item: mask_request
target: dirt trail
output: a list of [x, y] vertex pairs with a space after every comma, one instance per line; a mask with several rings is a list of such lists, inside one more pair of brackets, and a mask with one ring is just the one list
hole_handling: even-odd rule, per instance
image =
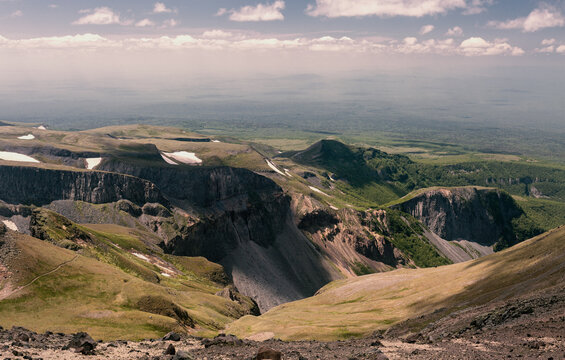
[[57, 271], [64, 266], [72, 262], [77, 259], [79, 255], [77, 254], [71, 259], [63, 262], [53, 269], [47, 272], [37, 276], [26, 284], [21, 286], [14, 289], [10, 283], [7, 283], [1, 291], [0, 289], [0, 301], [5, 299], [17, 292], [33, 284], [34, 282], [43, 277], [51, 274]]

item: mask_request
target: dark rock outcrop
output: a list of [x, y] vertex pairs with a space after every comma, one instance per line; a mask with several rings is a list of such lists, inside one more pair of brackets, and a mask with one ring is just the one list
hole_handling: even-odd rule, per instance
[[217, 202], [240, 196], [256, 195], [267, 192], [282, 192], [281, 188], [271, 180], [245, 169], [226, 167], [215, 167], [211, 168], [205, 167], [165, 166], [144, 166], [114, 159], [102, 163], [98, 169], [126, 174], [148, 180], [157, 185], [162, 192], [170, 198], [188, 203], [193, 206], [206, 207], [214, 206]]
[[285, 224], [281, 219], [285, 219], [289, 211], [289, 197], [280, 193], [272, 194], [272, 198], [253, 204], [249, 204], [245, 209], [238, 211], [227, 211], [218, 215], [212, 215], [191, 226], [181, 230], [181, 235], [171, 240], [163, 246], [166, 251], [174, 255], [195, 256], [203, 256], [214, 262], [220, 261], [230, 254], [234, 249], [251, 241], [265, 248], [270, 247]]
[[502, 238], [513, 236], [512, 220], [521, 216], [524, 212], [509, 195], [502, 191], [490, 189], [469, 188], [436, 189], [427, 191], [394, 207], [410, 214], [418, 219], [433, 232], [446, 240], [457, 240], [464, 239], [486, 245], [493, 245]]
[[69, 349], [74, 349], [78, 353], [85, 355], [93, 355], [95, 349], [98, 343], [92, 339], [87, 333], [83, 332], [78, 333], [74, 334], [71, 340], [62, 350]]
[[92, 203], [106, 203], [126, 199], [136, 204], [155, 203], [168, 204], [156, 186], [148, 181], [126, 175], [96, 171], [71, 171], [22, 166], [0, 166], [0, 200], [14, 204], [25, 204], [44, 205], [56, 200], [68, 199], [85, 201]]

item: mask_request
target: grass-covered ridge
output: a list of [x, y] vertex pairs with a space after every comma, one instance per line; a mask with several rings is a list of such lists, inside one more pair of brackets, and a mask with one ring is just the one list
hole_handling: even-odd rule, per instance
[[17, 248], [17, 255], [5, 264], [13, 276], [9, 283], [2, 283], [8, 296], [0, 301], [0, 325], [7, 327], [15, 325], [22, 326], [38, 331], [46, 330], [68, 332], [87, 331], [95, 337], [105, 339], [131, 339], [156, 338], [171, 330], [195, 332], [205, 335], [221, 329], [228, 323], [245, 314], [252, 303], [242, 296], [245, 305], [215, 295], [229, 282], [222, 267], [205, 259], [165, 255], [146, 241], [146, 237], [138, 235], [139, 230], [120, 227], [115, 225], [78, 225], [55, 213], [44, 209], [35, 209], [34, 214], [34, 231], [42, 240], [14, 232], [8, 232], [3, 239]]

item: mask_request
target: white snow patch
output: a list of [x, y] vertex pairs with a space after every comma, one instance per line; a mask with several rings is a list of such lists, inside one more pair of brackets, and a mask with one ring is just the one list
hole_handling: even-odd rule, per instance
[[290, 173], [289, 169], [284, 168], [284, 171], [287, 176], [291, 177], [294, 176]]
[[340, 210], [338, 208], [332, 205], [330, 205], [330, 208], [337, 211], [338, 210]]
[[179, 152], [168, 153], [164, 153], [166, 156], [181, 163], [188, 164], [201, 164], [202, 160], [197, 157], [195, 153], [184, 151], [177, 151]]
[[220, 143], [222, 141], [218, 140], [214, 140], [216, 139], [212, 140], [212, 142], [216, 143]]
[[161, 272], [161, 275], [167, 277], [171, 277], [171, 275], [167, 273]]
[[102, 159], [103, 158], [99, 157], [97, 158], [86, 158], [85, 160], [87, 165], [87, 169], [93, 169], [101, 163]]
[[13, 161], [28, 162], [38, 163], [41, 162], [31, 157], [26, 155], [13, 152], [10, 152], [0, 151], [0, 159], [3, 160]]
[[174, 162], [174, 161], [167, 157], [162, 153], [161, 152], [161, 157], [163, 158], [166, 163], [173, 165], [178, 165], [178, 163]]
[[25, 135], [17, 137], [19, 138], [17, 139], [26, 140], [31, 140], [35, 139], [35, 136], [34, 135], [30, 133], [30, 134]]
[[38, 128], [36, 129], [43, 130], [47, 130], [45, 126], [41, 125], [35, 128]]
[[265, 159], [265, 160], [269, 167], [275, 171], [277, 173], [283, 176], [287, 176], [282, 172], [271, 162], [267, 159]]
[[314, 191], [324, 195], [327, 196], [331, 196], [327, 194], [321, 190], [315, 187], [311, 186], [309, 186], [310, 189]]
[[132, 252], [133, 255], [139, 258], [148, 262], [149, 262], [149, 258], [146, 256], [142, 254], [134, 252]]
[[14, 222], [10, 220], [4, 220], [2, 221], [7, 228], [14, 231], [18, 231], [18, 228]]

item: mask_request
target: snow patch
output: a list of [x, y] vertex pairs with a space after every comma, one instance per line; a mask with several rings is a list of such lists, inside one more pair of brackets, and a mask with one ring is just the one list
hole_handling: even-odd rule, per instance
[[43, 130], [47, 130], [45, 126], [41, 125], [35, 128], [38, 128], [36, 129]]
[[171, 277], [171, 275], [167, 273], [161, 272], [160, 274], [163, 276], [167, 277]]
[[166, 163], [173, 165], [178, 165], [178, 163], [174, 162], [174, 161], [167, 157], [162, 153], [161, 152], [161, 157], [163, 158]]
[[97, 158], [86, 158], [85, 160], [87, 165], [87, 169], [93, 169], [101, 163], [102, 159], [103, 158], [99, 157]]
[[25, 135], [17, 137], [19, 138], [17, 139], [26, 140], [31, 140], [35, 139], [35, 136], [34, 135], [30, 133], [30, 134]]
[[184, 164], [188, 164], [190, 165], [197, 164], [201, 164], [202, 160], [197, 157], [195, 153], [184, 151], [177, 151], [179, 152], [167, 153], [163, 153], [167, 157], [172, 158], [172, 159]]
[[216, 143], [220, 143], [222, 141], [218, 140], [214, 140], [216, 139], [212, 140], [212, 142]]
[[7, 228], [13, 231], [18, 231], [18, 228], [14, 222], [10, 220], [4, 220], [2, 221]]
[[329, 197], [330, 195], [327, 194], [321, 190], [312, 186], [309, 186], [310, 189], [316, 192], [324, 195]]
[[332, 205], [330, 205], [330, 208], [337, 211], [338, 210], [340, 210], [338, 208]]
[[148, 262], [149, 262], [149, 258], [146, 256], [142, 254], [134, 252], [132, 252], [133, 255], [139, 258]]
[[277, 173], [283, 176], [287, 176], [282, 172], [271, 162], [267, 159], [265, 159], [265, 160], [269, 167], [275, 171]]
[[31, 157], [26, 155], [13, 152], [10, 152], [0, 151], [0, 159], [3, 160], [14, 161], [27, 162], [38, 163], [41, 162]]

